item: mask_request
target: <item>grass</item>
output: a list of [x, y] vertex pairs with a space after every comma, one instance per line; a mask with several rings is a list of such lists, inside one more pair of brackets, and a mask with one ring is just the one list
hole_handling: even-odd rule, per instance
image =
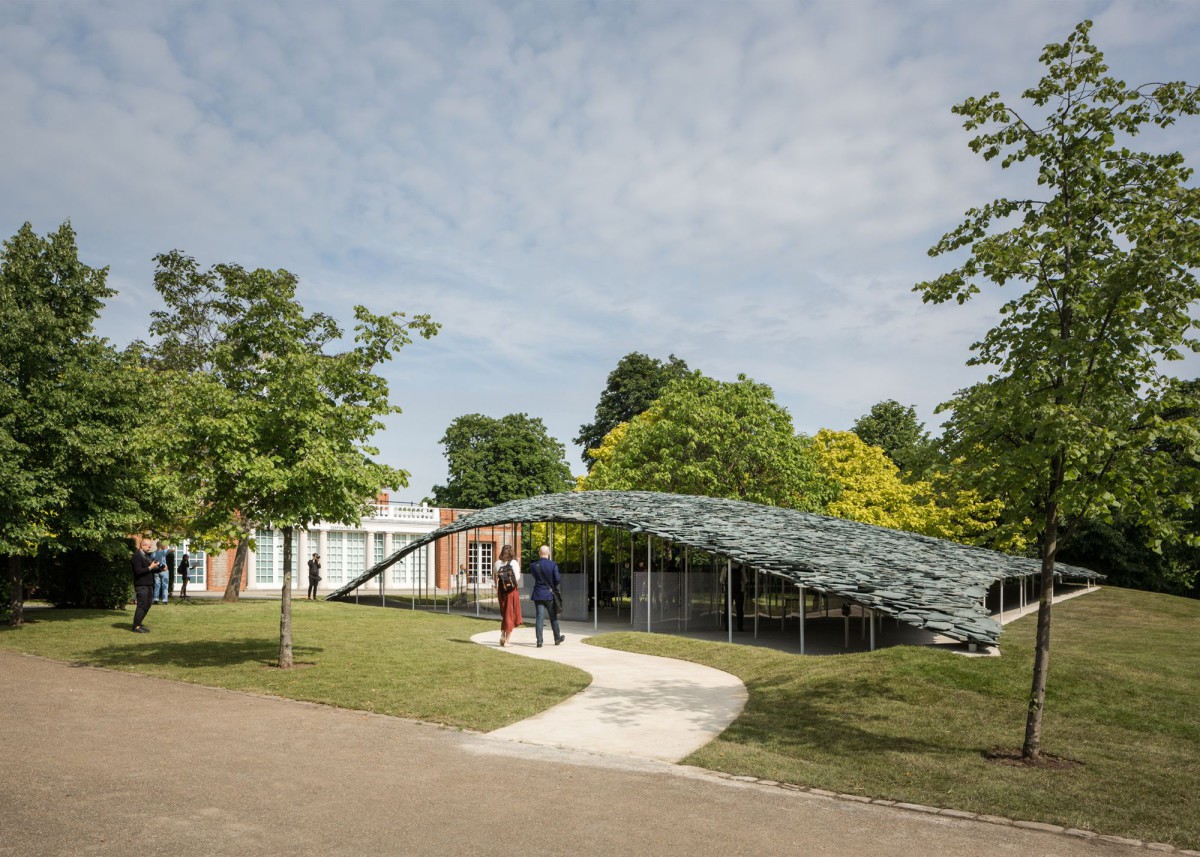
[[285, 671], [274, 668], [278, 655], [279, 601], [248, 601], [232, 604], [198, 601], [154, 606], [147, 617], [148, 635], [130, 633], [131, 611], [29, 610], [24, 629], [0, 628], [0, 649], [30, 653], [65, 661], [146, 674], [211, 686], [262, 693], [411, 718], [486, 732], [536, 714], [579, 692], [590, 683], [590, 676], [574, 668], [550, 662], [511, 656], [470, 643], [471, 636], [484, 630], [498, 630], [498, 621], [333, 603], [297, 601], [293, 604], [294, 660], [311, 665]]
[[1054, 607], [1048, 700], [1042, 739], [1045, 751], [1084, 763], [1069, 770], [1013, 768], [985, 760], [984, 751], [995, 747], [1019, 749], [1023, 736], [1036, 618], [1032, 615], [1005, 628], [1002, 658], [967, 658], [948, 652], [906, 647], [832, 657], [802, 657], [765, 649], [656, 635], [621, 633], [593, 639], [594, 644], [704, 663], [739, 676], [747, 685], [750, 699], [742, 716], [722, 735], [684, 761], [701, 767], [856, 794], [1046, 822], [1200, 849], [1200, 816], [1195, 807], [1200, 788], [1200, 601], [1108, 588]]
[[[1001, 658], [965, 658], [948, 652], [906, 647], [833, 657], [804, 657], [758, 648], [631, 632], [592, 638], [599, 645], [702, 662], [740, 676], [750, 690], [745, 712], [724, 734], [685, 761], [702, 767], [845, 792], [1041, 821], [1200, 849], [1200, 815], [1195, 811], [1200, 775], [1200, 602], [1109, 588], [1055, 606], [1045, 750], [1084, 763], [1070, 770], [1020, 769], [989, 763], [982, 754], [992, 747], [1018, 748], [1022, 737], [1035, 622], [1032, 616], [1006, 627]], [[295, 659], [313, 665], [288, 671], [273, 669], [278, 647], [278, 601], [245, 601], [229, 606], [216, 601], [155, 606], [148, 617], [151, 635], [130, 634], [130, 612], [31, 610], [24, 629], [0, 628], [0, 649], [227, 688], [264, 693], [487, 731], [541, 712], [587, 686], [587, 674], [560, 664], [507, 655], [469, 643], [470, 635], [498, 628], [495, 620], [325, 602], [295, 602]]]

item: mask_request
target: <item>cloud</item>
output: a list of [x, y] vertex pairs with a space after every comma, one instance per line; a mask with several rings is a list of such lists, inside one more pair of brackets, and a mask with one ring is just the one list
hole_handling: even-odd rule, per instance
[[[995, 296], [964, 307], [923, 307], [910, 285], [941, 269], [924, 251], [970, 207], [1001, 193], [1009, 177], [972, 155], [951, 105], [996, 88], [1014, 97], [1040, 73], [1037, 54], [1089, 13], [1115, 73], [1132, 81], [1193, 76], [1200, 17], [1190, 3], [739, 3], [427, 2], [112, 3], [0, 5], [0, 89], [6, 127], [0, 147], [7, 178], [0, 225], [10, 234], [27, 218], [42, 232], [71, 217], [88, 261], [108, 265], [119, 292], [101, 326], [117, 342], [140, 334], [153, 304], [151, 256], [177, 246], [207, 264], [225, 261], [296, 271], [308, 306], [349, 320], [353, 303], [432, 314], [446, 326], [434, 343], [417, 342], [388, 370], [404, 414], [379, 442], [388, 460], [414, 470], [413, 497], [444, 477], [437, 439], [452, 417], [474, 410], [535, 413], [565, 442], [588, 420], [607, 373], [625, 352], [675, 353], [720, 378], [743, 372], [773, 385], [802, 427], [845, 426], [883, 397], [913, 402], [928, 420], [934, 406], [970, 380], [966, 349], [994, 319]], [[1163, 138], [1195, 162], [1200, 155], [1196, 131], [1178, 126]]]

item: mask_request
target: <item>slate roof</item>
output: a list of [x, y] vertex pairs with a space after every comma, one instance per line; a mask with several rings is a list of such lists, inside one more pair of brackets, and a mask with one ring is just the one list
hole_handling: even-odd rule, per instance
[[[723, 556], [836, 597], [845, 598], [910, 624], [965, 642], [995, 644], [1001, 628], [982, 605], [990, 585], [1007, 577], [1025, 577], [1040, 573], [1040, 561], [906, 532], [825, 516], [734, 500], [653, 492], [587, 491], [552, 494], [512, 501], [469, 514], [414, 541], [330, 595], [329, 599], [344, 596], [410, 553], [442, 537], [467, 530], [513, 523], [587, 523], [655, 536]], [[1057, 564], [1058, 576], [1085, 579], [1104, 576], [1085, 569]]]

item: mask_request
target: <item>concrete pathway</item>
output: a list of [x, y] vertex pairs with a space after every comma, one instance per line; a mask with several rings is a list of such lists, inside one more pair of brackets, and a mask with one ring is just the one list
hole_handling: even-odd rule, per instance
[[1150, 851], [1033, 830], [841, 800], [728, 779], [665, 763], [523, 745], [395, 718], [67, 664], [0, 651], [0, 857], [78, 857], [85, 854], [187, 857], [361, 857], [365, 855], [508, 856], [525, 851], [586, 857], [643, 854], [695, 856], [740, 854], [822, 857], [1000, 857], [1132, 857]]
[[523, 743], [676, 762], [708, 743], [740, 715], [749, 695], [740, 679], [716, 669], [684, 661], [618, 651], [582, 644], [593, 630], [582, 623], [563, 622], [561, 626], [567, 641], [555, 647], [549, 627], [545, 629], [546, 646], [538, 650], [533, 626], [516, 628], [508, 646], [500, 648], [498, 629], [472, 636], [473, 642], [513, 654], [568, 664], [591, 674], [594, 682], [579, 694], [538, 715], [489, 733], [489, 737]]

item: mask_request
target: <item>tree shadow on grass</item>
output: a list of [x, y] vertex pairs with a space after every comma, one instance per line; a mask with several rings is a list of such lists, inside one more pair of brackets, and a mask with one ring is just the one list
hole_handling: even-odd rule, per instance
[[[156, 640], [147, 636], [140, 636], [134, 645], [110, 645], [92, 651], [84, 663], [91, 666], [114, 668], [154, 665], [199, 669], [229, 667], [252, 663], [273, 667], [278, 663], [279, 638], [246, 638], [236, 639], [178, 641], [174, 640]], [[293, 654], [297, 661], [310, 661], [324, 648], [311, 646], [293, 646]], [[127, 624], [114, 626], [127, 630]]]

